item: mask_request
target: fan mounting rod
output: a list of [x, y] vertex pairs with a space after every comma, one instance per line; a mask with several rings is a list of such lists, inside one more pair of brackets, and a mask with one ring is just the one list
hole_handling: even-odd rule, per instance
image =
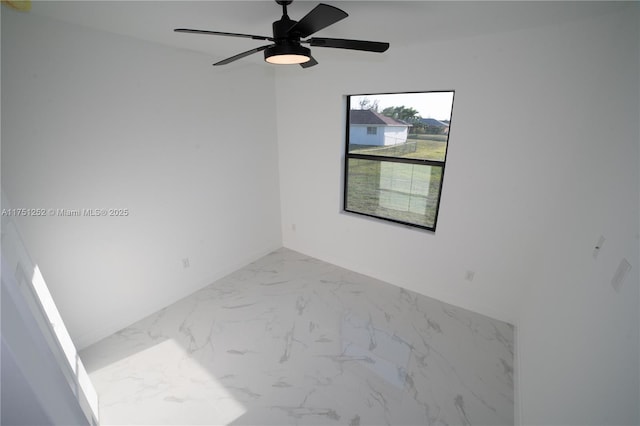
[[283, 9], [283, 15], [288, 17], [287, 10], [287, 5], [291, 4], [293, 0], [275, 0], [277, 4], [282, 5]]

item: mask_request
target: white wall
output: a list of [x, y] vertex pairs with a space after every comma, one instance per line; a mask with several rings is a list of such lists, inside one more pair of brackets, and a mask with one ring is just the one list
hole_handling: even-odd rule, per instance
[[349, 144], [356, 144], [386, 146], [394, 145], [406, 142], [408, 134], [408, 129], [406, 126], [402, 127], [396, 126], [373, 126], [377, 129], [375, 134], [368, 134], [367, 129], [372, 126], [360, 125], [351, 125], [349, 128]]
[[[83, 347], [167, 305], [281, 245], [273, 73], [270, 67], [240, 64], [232, 69], [212, 69], [210, 57], [87, 29], [2, 8], [2, 185], [14, 207], [56, 209], [129, 208], [128, 217], [35, 217], [18, 219], [26, 244], [39, 266], [77, 346]], [[190, 268], [184, 268], [182, 259], [189, 258]]]
[[368, 126], [363, 125], [359, 126], [351, 125], [349, 128], [349, 144], [373, 145], [377, 145], [381, 146], [384, 145], [384, 127], [376, 127], [376, 134], [370, 134], [367, 132]]
[[[276, 75], [277, 86], [283, 240], [285, 246], [419, 292], [518, 325], [520, 375], [518, 396], [522, 424], [637, 424], [639, 420], [638, 351], [638, 78], [638, 6], [631, 3], [610, 5], [606, 14], [529, 29], [471, 38], [393, 47], [381, 57], [340, 51], [325, 56], [319, 48], [313, 54], [321, 64], [302, 73], [287, 68]], [[346, 93], [410, 91], [456, 89], [448, 158], [437, 232], [422, 232], [341, 213], [341, 184]], [[609, 284], [622, 257], [633, 266], [618, 294]], [[325, 125], [310, 135], [307, 117], [323, 116]], [[596, 261], [591, 254], [600, 234], [607, 238]], [[296, 98], [314, 99], [301, 113]], [[466, 270], [476, 271], [473, 282], [465, 281]], [[587, 6], [573, 3], [577, 17]], [[562, 7], [546, 4], [528, 5], [523, 8]], [[438, 52], [438, 63], [434, 62], [431, 52]]]
[[394, 145], [406, 142], [408, 134], [408, 127], [403, 127], [389, 126], [384, 128], [384, 145]]
[[[565, 125], [559, 134], [563, 141], [556, 158], [547, 163], [555, 180], [547, 195], [555, 208], [546, 223], [545, 237], [548, 245], [528, 292], [524, 296], [518, 327], [520, 371], [521, 415], [523, 424], [640, 425], [640, 371], [638, 367], [639, 297], [639, 219], [638, 159], [640, 134], [638, 128], [640, 74], [639, 61], [640, 13], [637, 4], [625, 13], [609, 16], [585, 26], [570, 27], [572, 44], [550, 58], [563, 67], [563, 96], [555, 101], [564, 111]], [[611, 285], [617, 270], [625, 258], [633, 267], [617, 291]], [[606, 240], [594, 259], [594, 249], [601, 235]]]

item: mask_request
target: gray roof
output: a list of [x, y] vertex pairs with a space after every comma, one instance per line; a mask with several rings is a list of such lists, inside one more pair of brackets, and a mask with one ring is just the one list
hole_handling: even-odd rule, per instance
[[431, 118], [423, 118], [419, 121], [423, 124], [438, 127], [448, 127], [449, 125], [450, 124]]
[[350, 112], [350, 124], [371, 125], [400, 126], [411, 127], [412, 125], [405, 122], [388, 117], [381, 114], [372, 110], [353, 110], [353, 108]]

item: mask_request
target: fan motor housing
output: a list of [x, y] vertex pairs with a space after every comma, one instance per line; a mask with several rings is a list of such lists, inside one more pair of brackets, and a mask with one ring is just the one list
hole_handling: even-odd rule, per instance
[[[273, 37], [277, 43], [280, 39], [291, 39], [293, 34], [289, 34], [289, 29], [298, 22], [294, 20], [288, 19], [288, 17], [283, 17], [282, 19], [273, 22], [272, 27]], [[299, 36], [297, 39], [299, 40]]]

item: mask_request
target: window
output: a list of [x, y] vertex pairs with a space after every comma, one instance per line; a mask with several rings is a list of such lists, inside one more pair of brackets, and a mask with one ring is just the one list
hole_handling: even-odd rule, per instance
[[344, 190], [344, 210], [350, 212], [434, 231], [436, 226], [446, 159], [454, 97], [454, 91], [354, 95], [347, 96], [347, 121]]

